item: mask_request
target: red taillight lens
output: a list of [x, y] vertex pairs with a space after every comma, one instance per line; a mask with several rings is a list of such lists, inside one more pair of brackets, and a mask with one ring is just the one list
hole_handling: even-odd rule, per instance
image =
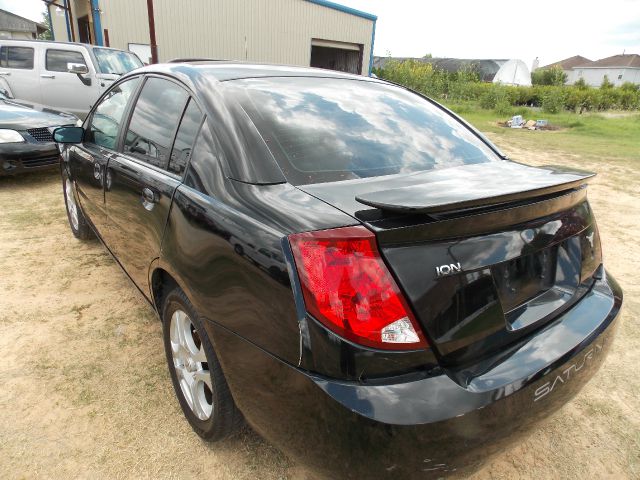
[[290, 235], [289, 239], [299, 275], [306, 307], [310, 314], [329, 328], [350, 341], [371, 347], [385, 349], [412, 349], [425, 348], [427, 344], [399, 289], [379, 254], [374, 235], [362, 225]]

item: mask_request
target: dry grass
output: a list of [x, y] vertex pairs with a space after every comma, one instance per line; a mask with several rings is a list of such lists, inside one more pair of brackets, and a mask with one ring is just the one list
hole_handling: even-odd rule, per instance
[[[197, 476], [219, 479], [307, 479], [308, 473], [249, 430], [234, 438], [215, 445], [204, 444], [189, 428], [174, 397], [163, 354], [160, 327], [153, 312], [98, 242], [81, 243], [73, 238], [67, 226], [57, 172], [0, 180], [0, 353], [0, 478], [189, 478]], [[640, 381], [634, 369], [640, 364], [640, 301], [640, 251], [638, 240], [640, 236], [640, 167], [556, 152], [545, 156], [510, 138], [509, 145], [500, 145], [517, 159], [537, 164], [565, 164], [596, 170], [601, 174], [589, 192], [599, 220], [607, 265], [626, 290], [626, 305], [618, 337], [603, 369], [581, 394], [526, 440], [500, 456], [472, 477], [476, 480], [518, 478], [640, 478]]]

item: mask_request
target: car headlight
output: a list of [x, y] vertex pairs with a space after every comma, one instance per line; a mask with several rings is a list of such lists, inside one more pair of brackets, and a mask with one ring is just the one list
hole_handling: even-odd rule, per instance
[[0, 143], [23, 143], [26, 141], [21, 134], [17, 131], [9, 129], [0, 129]]

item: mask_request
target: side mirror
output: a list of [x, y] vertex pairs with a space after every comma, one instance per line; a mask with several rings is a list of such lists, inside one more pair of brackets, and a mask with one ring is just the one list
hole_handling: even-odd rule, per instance
[[83, 75], [89, 73], [89, 69], [88, 68], [85, 64], [75, 63], [67, 63], [67, 71], [74, 74]]
[[56, 128], [53, 132], [53, 138], [55, 142], [65, 144], [75, 144], [82, 143], [83, 140], [84, 130], [82, 127], [74, 127], [70, 126], [68, 127], [60, 127]]

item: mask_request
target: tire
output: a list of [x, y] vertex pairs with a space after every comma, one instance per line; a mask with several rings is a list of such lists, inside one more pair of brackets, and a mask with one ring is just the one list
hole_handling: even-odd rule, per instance
[[166, 357], [174, 389], [184, 414], [194, 431], [202, 438], [209, 441], [217, 441], [236, 433], [243, 424], [242, 415], [236, 407], [214, 350], [199, 316], [182, 290], [177, 287], [164, 298], [162, 310], [163, 335]]
[[81, 240], [89, 240], [95, 236], [76, 200], [72, 181], [68, 176], [63, 174], [62, 179], [63, 194], [65, 202], [65, 207], [70, 228], [74, 236]]

